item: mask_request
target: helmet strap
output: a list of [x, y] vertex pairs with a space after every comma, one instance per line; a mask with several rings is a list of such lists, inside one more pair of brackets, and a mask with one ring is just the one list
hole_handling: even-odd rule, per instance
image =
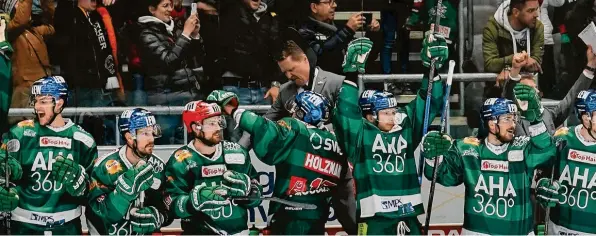
[[495, 123], [496, 128], [496, 132], [492, 133], [489, 126], [488, 129], [489, 133], [495, 135], [495, 137], [503, 144], [507, 142], [505, 141], [504, 141], [502, 136], [500, 134], [500, 128], [498, 118]]
[[133, 153], [137, 156], [142, 159], [146, 159], [151, 155], [145, 155], [141, 154], [138, 150], [138, 146], [136, 137], [133, 137], [133, 145], [128, 145], [128, 141], [127, 144], [127, 146], [132, 149]]

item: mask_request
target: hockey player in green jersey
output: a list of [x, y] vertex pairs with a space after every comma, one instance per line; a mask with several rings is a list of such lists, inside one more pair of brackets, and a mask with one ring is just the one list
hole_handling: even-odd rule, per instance
[[[248, 234], [247, 222], [248, 218], [247, 209], [260, 205], [262, 189], [257, 180], [257, 173], [251, 163], [248, 151], [236, 143], [224, 141], [222, 132], [226, 125], [218, 104], [199, 101], [193, 101], [186, 105], [182, 115], [185, 126], [194, 139], [187, 145], [176, 150], [167, 162], [166, 171], [167, 180], [166, 187], [167, 196], [166, 201], [175, 216], [182, 219], [181, 225], [183, 230], [183, 234], [211, 234], [215, 233], [236, 234]], [[233, 201], [232, 197], [248, 197], [252, 200]]]
[[92, 171], [88, 206], [86, 214], [90, 235], [140, 235], [149, 234], [158, 231], [160, 227], [167, 226], [174, 218], [169, 216], [163, 199], [166, 180], [165, 175], [164, 162], [158, 157], [152, 154], [154, 145], [154, 139], [160, 137], [161, 129], [156, 123], [155, 117], [150, 111], [139, 108], [124, 111], [120, 117], [120, 132], [127, 144], [118, 149], [96, 160]]
[[511, 101], [503, 98], [490, 98], [486, 100], [482, 108], [482, 118], [485, 126], [488, 130], [488, 136], [483, 140], [471, 137], [458, 140], [452, 146], [452, 139], [446, 134], [441, 134], [436, 131], [429, 132], [422, 141], [422, 148], [426, 161], [424, 173], [428, 180], [432, 178], [434, 167], [434, 158], [440, 158], [436, 176], [437, 183], [446, 186], [456, 186], [463, 183], [466, 188], [465, 193], [464, 222], [462, 234], [489, 235], [525, 235], [534, 234], [533, 208], [530, 199], [533, 174], [536, 167], [548, 162], [556, 154], [556, 148], [541, 118], [541, 110], [540, 101], [534, 88], [524, 89], [524, 86], [518, 85], [520, 89], [516, 89], [516, 96], [519, 101], [528, 103], [527, 110], [520, 112], [522, 116], [530, 122], [530, 137], [524, 136], [515, 136], [515, 126], [518, 118], [517, 105]]
[[[458, 33], [458, 7], [460, 0], [443, 0], [439, 10], [437, 11], [437, 0], [414, 0], [414, 3], [411, 14], [406, 23], [406, 27], [411, 27], [419, 24], [423, 24], [425, 29], [429, 29], [433, 31], [437, 12], [440, 14], [440, 24], [438, 33], [445, 38], [448, 44], [451, 45], [457, 43]], [[455, 48], [450, 46], [450, 50]], [[427, 31], [425, 35], [430, 34]]]
[[12, 127], [5, 140], [7, 144], [9, 156], [16, 159], [22, 166], [22, 178], [16, 182], [16, 189], [20, 200], [17, 208], [12, 211], [12, 217], [11, 228], [12, 234], [42, 234], [46, 233], [78, 235], [82, 234], [80, 217], [87, 193], [88, 175], [91, 171], [93, 162], [97, 156], [97, 148], [92, 136], [68, 119], [63, 118], [61, 114], [68, 99], [68, 93], [67, 86], [63, 78], [58, 76], [51, 76], [40, 79], [32, 85], [31, 98], [36, 116], [35, 120], [25, 120]]
[[[428, 76], [424, 76], [421, 87], [415, 99], [404, 107], [398, 108], [397, 100], [391, 93], [373, 92], [372, 106], [373, 122], [364, 119], [361, 110], [359, 103], [358, 89], [356, 81], [358, 72], [363, 73], [366, 60], [373, 43], [364, 37], [350, 42], [344, 61], [344, 71], [347, 75], [340, 92], [336, 108], [333, 114], [333, 124], [341, 147], [354, 167], [354, 176], [356, 180], [358, 235], [372, 235], [421, 234], [420, 224], [416, 217], [424, 212], [420, 186], [417, 173], [414, 152], [422, 137], [425, 102], [429, 80]], [[437, 59], [436, 68], [440, 68], [447, 57], [448, 52], [445, 40], [439, 36], [426, 37], [423, 49], [424, 65], [428, 66], [432, 58]], [[431, 120], [437, 115], [442, 104], [443, 85], [437, 76], [433, 82], [430, 116]]]
[[565, 127], [558, 129], [555, 133], [555, 140], [563, 146], [555, 163], [554, 184], [547, 178], [540, 179], [537, 184], [537, 200], [547, 207], [555, 206], [550, 212], [550, 221], [546, 222], [548, 226], [548, 235], [581, 235], [596, 234], [596, 227], [594, 223], [594, 216], [596, 216], [596, 179], [595, 175], [596, 153], [596, 92], [592, 90], [579, 92], [575, 105], [581, 124], [570, 128]]
[[276, 202], [269, 202], [269, 215], [272, 215], [269, 222], [270, 231], [274, 235], [323, 235], [325, 231], [325, 224], [328, 218], [333, 192], [348, 168], [346, 160], [342, 155], [338, 144], [334, 135], [323, 126], [330, 116], [330, 105], [326, 98], [319, 94], [309, 91], [302, 91], [295, 96], [288, 105], [292, 117], [287, 117], [275, 122], [271, 121], [252, 112], [230, 106], [224, 106], [225, 113], [233, 116], [240, 128], [252, 135], [255, 155], [264, 163], [276, 167], [276, 182], [272, 196], [295, 202], [315, 205], [317, 209], [305, 209], [286, 206]]

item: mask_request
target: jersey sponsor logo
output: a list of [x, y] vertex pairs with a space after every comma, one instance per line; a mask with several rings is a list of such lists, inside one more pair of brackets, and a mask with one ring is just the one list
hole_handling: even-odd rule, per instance
[[408, 214], [412, 212], [414, 212], [414, 208], [411, 202], [409, 202], [405, 204], [402, 203], [401, 199], [394, 199], [390, 200], [385, 200], [381, 201], [381, 207], [382, 209], [387, 211], [388, 212], [392, 212], [394, 211], [401, 212], [400, 215]]
[[557, 129], [554, 135], [554, 137], [564, 136], [568, 134], [569, 130], [569, 128], [567, 127], [562, 127], [558, 129]]
[[164, 163], [158, 158], [154, 156], [153, 156], [149, 158], [149, 162], [153, 167], [154, 172], [157, 173], [161, 173], [163, 171], [164, 167]]
[[508, 161], [513, 162], [518, 162], [523, 161], [524, 157], [524, 155], [523, 150], [511, 150], [508, 154]]
[[195, 168], [199, 165], [194, 161], [190, 160], [190, 162], [189, 160], [186, 166], [186, 170], [188, 171], [192, 169], [193, 168]]
[[313, 149], [318, 150], [322, 148], [327, 151], [331, 151], [336, 153], [340, 155], [342, 155], [341, 149], [338, 142], [337, 141], [330, 138], [322, 138], [317, 132], [313, 132], [310, 137], [310, 141], [313, 148]]
[[287, 195], [292, 196], [299, 192], [304, 192], [306, 189], [307, 183], [307, 179], [305, 178], [295, 176], [291, 176], [288, 189], [286, 192]]
[[321, 193], [325, 193], [331, 191], [331, 188], [336, 186], [336, 183], [322, 178], [317, 178], [312, 181], [309, 186], [309, 190], [306, 189], [307, 184], [308, 180], [304, 178], [292, 176], [295, 180], [292, 184], [292, 178], [290, 187], [292, 188], [288, 189], [292, 191], [287, 193], [290, 197], [297, 196], [304, 196], [317, 194]]
[[28, 129], [26, 129], [23, 134], [25, 135], [23, 136], [34, 137], [36, 136], [36, 132], [32, 130]]
[[202, 177], [208, 177], [221, 176], [227, 169], [225, 165], [223, 164], [216, 164], [218, 165], [202, 166]]
[[189, 158], [193, 155], [187, 150], [178, 150], [175, 154], [174, 156], [176, 160], [176, 161], [181, 162], [188, 158]]
[[20, 149], [20, 144], [19, 140], [15, 139], [11, 139], [13, 140], [9, 140], [6, 145], [6, 150], [9, 152], [18, 152]]
[[305, 168], [315, 172], [335, 178], [339, 178], [341, 174], [342, 167], [340, 163], [329, 159], [325, 158], [309, 153], [307, 153], [304, 163]]
[[104, 201], [106, 197], [106, 194], [103, 194], [99, 196], [96, 200], [99, 204], [100, 203]]
[[246, 157], [242, 154], [238, 153], [232, 153], [230, 154], [225, 154], [224, 157], [226, 163], [229, 164], [245, 164]]
[[519, 137], [515, 137], [515, 139], [513, 141], [512, 146], [516, 146], [520, 147], [525, 145], [525, 144], [529, 142], [530, 138], [531, 137], [525, 136], [521, 136]]
[[284, 120], [280, 120], [276, 122], [278, 123], [277, 124], [280, 126], [289, 130], [291, 130], [291, 126], [285, 121]]
[[108, 174], [113, 175], [118, 173], [123, 170], [122, 166], [119, 161], [115, 160], [108, 160], [105, 165], [105, 166], [107, 170]]
[[[564, 187], [566, 185], [565, 182], [569, 185], [574, 187], [581, 186], [581, 188], [589, 190], [596, 186], [596, 175], [594, 171], [589, 171], [593, 168], [581, 168], [576, 166], [573, 170], [573, 173], [570, 169], [569, 165], [565, 165], [560, 177], [559, 180]], [[591, 199], [596, 199], [596, 196], [595, 196]], [[596, 195], [596, 193], [593, 192], [593, 194]]]
[[474, 149], [469, 149], [465, 150], [462, 154], [462, 156], [471, 156], [476, 158], [480, 157], [479, 156], [478, 152]]
[[19, 122], [17, 125], [17, 126], [22, 128], [25, 127], [34, 127], [34, 121], [32, 120], [26, 120]]
[[30, 218], [30, 220], [39, 222], [44, 223], [49, 226], [59, 225], [63, 225], [65, 223], [65, 219], [56, 220], [52, 217], [54, 216], [45, 216], [34, 213], [31, 213]]
[[76, 132], [74, 133], [73, 138], [74, 139], [81, 142], [86, 145], [86, 146], [90, 148], [95, 144], [94, 139], [87, 134], [81, 133], [83, 132]]
[[480, 144], [480, 140], [478, 138], [472, 137], [467, 137], [463, 139], [463, 141], [466, 145], [467, 144], [475, 146], [479, 146]]
[[167, 182], [171, 182], [175, 180], [176, 179], [172, 176], [167, 176]]
[[489, 160], [482, 160], [481, 165], [481, 170], [484, 171], [491, 171], [504, 172], [508, 172], [508, 163], [507, 161]]
[[508, 183], [505, 183], [504, 177], [499, 177], [489, 176], [487, 181], [482, 173], [480, 174], [475, 187], [474, 190], [476, 193], [483, 192], [489, 195], [494, 196], [494, 194], [498, 194], [498, 196], [502, 197], [506, 197], [510, 196], [515, 198], [517, 195], [510, 179], [509, 178]]
[[568, 156], [568, 159], [572, 161], [580, 162], [590, 164], [596, 164], [596, 154], [591, 153], [577, 150], [573, 149], [570, 149]]
[[233, 142], [224, 142], [224, 149], [227, 150], [240, 150], [241, 148], [242, 147], [238, 144]]
[[377, 134], [374, 141], [372, 148], [372, 153], [379, 151], [386, 154], [389, 153], [396, 154], [400, 154], [404, 151], [403, 150], [407, 148], [407, 143], [401, 134], [399, 137], [394, 137], [396, 136], [391, 137], [391, 140], [386, 140], [381, 134]]
[[70, 138], [44, 136], [40, 138], [40, 147], [57, 147], [71, 149], [72, 141]]
[[107, 187], [107, 186], [101, 183], [96, 180], [93, 180], [89, 185], [89, 191], [91, 191], [95, 189], [96, 188], [102, 188], [106, 189]]

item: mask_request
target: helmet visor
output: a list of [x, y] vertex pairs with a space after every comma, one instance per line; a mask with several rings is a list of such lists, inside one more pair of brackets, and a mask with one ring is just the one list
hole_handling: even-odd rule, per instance
[[203, 124], [201, 126], [202, 131], [207, 132], [216, 131], [224, 129], [227, 127], [227, 123], [224, 117], [222, 116], [214, 116], [216, 117], [211, 117], [203, 120]]
[[139, 129], [136, 130], [136, 133], [137, 137], [147, 137], [160, 138], [162, 135], [162, 131], [161, 127], [157, 124], [154, 125], [150, 126], [149, 126]]

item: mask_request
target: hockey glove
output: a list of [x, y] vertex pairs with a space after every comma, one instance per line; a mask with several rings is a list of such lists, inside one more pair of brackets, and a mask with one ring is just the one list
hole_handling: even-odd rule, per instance
[[430, 131], [423, 137], [422, 144], [422, 152], [424, 153], [424, 157], [432, 160], [433, 159], [446, 153], [450, 148], [452, 144], [453, 140], [448, 134], [442, 134], [437, 131]]
[[205, 211], [212, 211], [219, 210], [223, 206], [231, 204], [229, 200], [224, 197], [227, 195], [227, 189], [221, 186], [212, 186], [208, 187], [203, 184], [194, 187], [191, 191], [189, 201], [191, 206], [194, 210], [198, 212]]
[[366, 62], [371, 51], [372, 50], [373, 42], [367, 38], [362, 37], [354, 40], [349, 43], [347, 50], [344, 57], [344, 60], [342, 65], [344, 73], [354, 72], [365, 73]]
[[561, 39], [560, 39], [562, 44], [569, 44], [571, 42], [570, 38], [566, 33], [562, 33], [561, 35]]
[[62, 156], [58, 156], [52, 166], [51, 175], [56, 184], [61, 184], [65, 186], [67, 192], [73, 196], [77, 197], [82, 196], [85, 192], [87, 188], [88, 184], [88, 176], [84, 168], [80, 165], [74, 162], [74, 160], [69, 158], [65, 158]]
[[120, 196], [130, 202], [134, 200], [138, 197], [139, 193], [150, 188], [153, 183], [153, 166], [149, 164], [146, 163], [142, 164], [137, 164], [135, 168], [131, 168], [119, 176], [116, 182], [115, 195]]
[[149, 234], [159, 230], [164, 221], [164, 217], [156, 208], [152, 206], [140, 208], [132, 208], [130, 211], [130, 223], [132, 227], [132, 231], [133, 231], [139, 234]]
[[6, 188], [0, 187], [0, 211], [3, 212], [9, 212], [15, 209], [18, 205], [19, 201], [19, 197], [16, 189], [11, 187], [9, 190], [4, 189]]
[[221, 90], [213, 90], [208, 96], [206, 100], [206, 102], [211, 103], [215, 103], [219, 105], [222, 109], [227, 105], [230, 105], [236, 108], [239, 106], [239, 100], [238, 96], [234, 93]]
[[551, 181], [549, 178], [542, 178], [537, 182], [536, 189], [536, 199], [544, 208], [556, 206], [560, 201], [559, 200], [562, 196], [559, 182], [556, 180]]
[[532, 124], [535, 124], [542, 121], [542, 108], [540, 98], [537, 93], [536, 89], [530, 86], [524, 84], [518, 83], [514, 88], [514, 94], [517, 101], [517, 105], [520, 110], [521, 115]]
[[262, 200], [262, 186], [260, 185], [258, 180], [254, 179], [251, 182], [250, 192], [248, 196], [252, 199], [250, 200], [234, 200], [234, 202], [245, 207], [247, 209], [248, 209], [259, 206], [261, 204]]
[[224, 180], [221, 185], [228, 190], [228, 197], [242, 197], [247, 196], [250, 191], [250, 180], [249, 176], [243, 173], [238, 172], [231, 170], [227, 170], [223, 175]]
[[0, 159], [0, 177], [4, 179], [7, 173], [5, 172], [8, 171], [9, 178], [11, 181], [15, 181], [21, 179], [23, 171], [21, 166], [19, 162], [14, 158], [9, 156], [7, 160], [3, 158]]
[[425, 37], [423, 42], [423, 46], [421, 52], [421, 59], [425, 67], [430, 68], [431, 63], [432, 59], [436, 59], [435, 64], [435, 69], [440, 69], [447, 60], [449, 56], [449, 50], [446, 41], [444, 37], [438, 34], [430, 34]]

